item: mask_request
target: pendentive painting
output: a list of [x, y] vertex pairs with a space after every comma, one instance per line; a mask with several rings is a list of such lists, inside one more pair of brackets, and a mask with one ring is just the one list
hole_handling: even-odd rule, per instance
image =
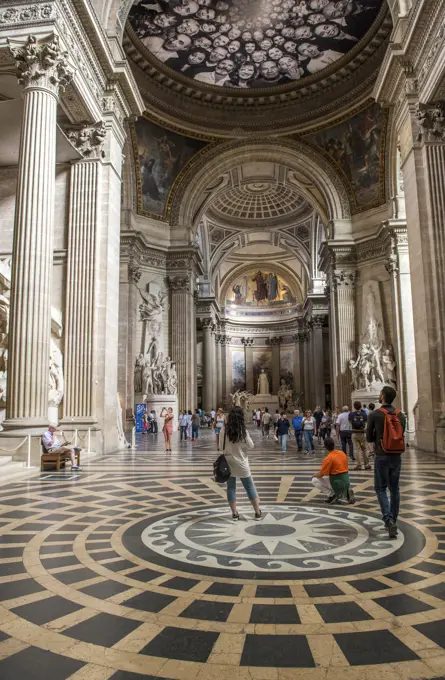
[[245, 355], [244, 350], [232, 350], [232, 393], [234, 393], [238, 390], [246, 390], [245, 364]]
[[274, 306], [286, 304], [294, 304], [297, 302], [296, 293], [291, 287], [288, 281], [271, 268], [253, 268], [238, 274], [229, 284], [226, 296], [226, 304], [229, 306]]
[[205, 142], [182, 136], [160, 127], [145, 118], [139, 118], [135, 124], [137, 155], [137, 164], [141, 182], [140, 211], [163, 216], [165, 212], [167, 198], [176, 178], [189, 160], [205, 146]]
[[373, 206], [384, 200], [383, 176], [384, 168], [384, 148], [386, 125], [386, 114], [378, 104], [373, 104], [353, 117], [333, 127], [308, 136], [308, 141], [321, 149], [333, 159], [342, 169], [352, 190], [358, 208], [363, 209]]
[[372, 25], [382, 5], [382, 0], [231, 0], [135, 0], [129, 15], [130, 25], [146, 49], [168, 67], [194, 81], [222, 87], [251, 89], [269, 87], [291, 83], [318, 72], [334, 63], [355, 47]]

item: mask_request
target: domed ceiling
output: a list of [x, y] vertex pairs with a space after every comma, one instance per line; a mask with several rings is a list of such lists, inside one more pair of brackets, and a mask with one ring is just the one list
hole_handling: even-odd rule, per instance
[[292, 83], [327, 68], [355, 47], [373, 24], [384, 2], [380, 0], [135, 0], [129, 16], [130, 25], [146, 49], [167, 67], [196, 82], [238, 90], [264, 88]]
[[271, 184], [264, 182], [251, 182], [228, 190], [220, 197], [215, 200], [212, 205], [212, 210], [221, 214], [242, 219], [250, 219], [259, 220], [275, 218], [295, 212], [301, 207], [304, 201], [296, 192], [294, 188], [281, 185]]

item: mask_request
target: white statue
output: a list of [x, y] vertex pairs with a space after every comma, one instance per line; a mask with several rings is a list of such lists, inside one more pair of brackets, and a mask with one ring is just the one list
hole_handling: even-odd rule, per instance
[[354, 359], [350, 359], [349, 365], [351, 372], [352, 378], [351, 385], [353, 386], [354, 390], [358, 390], [360, 387], [360, 371]]
[[261, 369], [261, 371], [258, 378], [257, 387], [257, 394], [270, 394], [269, 387], [269, 380], [267, 374], [266, 374], [264, 369]]
[[134, 372], [134, 392], [137, 394], [142, 393], [143, 387], [143, 372], [145, 364], [143, 355], [144, 354], [140, 353], [136, 360]]
[[150, 342], [147, 350], [147, 354], [150, 359], [151, 359], [152, 363], [156, 363], [160, 352], [159, 341], [158, 337], [153, 336]]
[[51, 349], [49, 367], [49, 382], [48, 403], [50, 407], [58, 407], [63, 399], [64, 393], [63, 359], [62, 353], [61, 351], [52, 338], [51, 339], [50, 347]]
[[249, 405], [249, 400], [251, 396], [251, 392], [238, 390], [236, 392], [230, 395], [232, 402], [232, 406], [240, 407], [247, 412]]
[[165, 306], [165, 302], [167, 295], [167, 291], [159, 292], [156, 295], [142, 290], [139, 287], [138, 289], [144, 302], [139, 306], [140, 314], [140, 321], [150, 321], [163, 313]]
[[[163, 352], [158, 352], [157, 356], [155, 360], [147, 353], [144, 357], [141, 353], [136, 360], [135, 379], [135, 391], [137, 394], [137, 388], [141, 387], [140, 392], [144, 391], [144, 398], [150, 395], [160, 395], [164, 394], [173, 395], [177, 394], [177, 379], [176, 364], [168, 357], [164, 358]], [[141, 386], [138, 381], [141, 380]], [[138, 372], [141, 371], [140, 377]]]
[[292, 402], [293, 390], [283, 377], [280, 382], [280, 387], [278, 391], [279, 405], [281, 410], [286, 410]]
[[392, 346], [388, 346], [388, 347], [383, 353], [382, 359], [383, 367], [384, 382], [393, 387], [396, 387], [396, 363]]

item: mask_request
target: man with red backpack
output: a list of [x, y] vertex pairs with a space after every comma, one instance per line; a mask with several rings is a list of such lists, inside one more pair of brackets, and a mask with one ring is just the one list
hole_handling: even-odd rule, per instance
[[[369, 414], [367, 424], [367, 441], [375, 444], [374, 486], [380, 506], [383, 520], [391, 538], [397, 538], [397, 519], [399, 511], [400, 501], [399, 481], [401, 469], [401, 455], [405, 449], [405, 442], [404, 435], [406, 424], [405, 415], [399, 410], [394, 408], [392, 404], [396, 397], [396, 392], [392, 387], [384, 386], [378, 399], [382, 406]], [[388, 487], [390, 492], [390, 503], [388, 502], [387, 491]]]

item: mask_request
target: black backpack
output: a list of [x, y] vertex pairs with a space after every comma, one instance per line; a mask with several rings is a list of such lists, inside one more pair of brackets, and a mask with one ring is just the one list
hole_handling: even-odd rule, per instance
[[357, 411], [352, 413], [352, 417], [351, 421], [352, 425], [352, 429], [356, 431], [364, 430], [365, 429], [366, 419], [366, 413], [363, 411]]
[[[227, 482], [231, 475], [230, 469], [224, 454], [221, 454], [216, 460], [213, 465], [213, 477], [215, 482], [220, 483], [227, 483]], [[224, 433], [223, 451], [225, 448], [226, 434]]]

